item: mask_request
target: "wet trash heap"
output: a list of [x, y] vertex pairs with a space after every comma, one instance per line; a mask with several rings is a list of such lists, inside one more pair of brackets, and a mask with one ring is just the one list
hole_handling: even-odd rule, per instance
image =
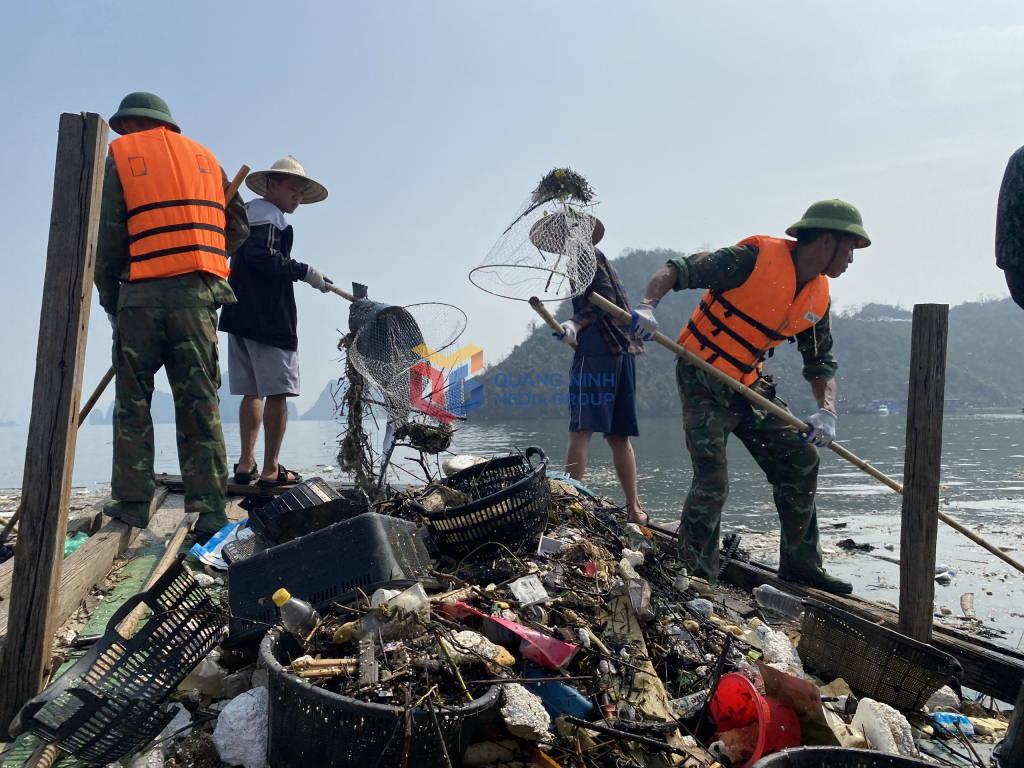
[[[381, 503], [324, 492], [331, 514], [318, 513], [327, 526], [276, 544], [264, 513], [260, 547], [234, 550], [224, 590], [213, 581], [224, 573], [200, 580], [211, 590], [228, 593], [230, 632], [210, 654], [182, 674], [159, 737], [121, 759], [121, 765], [281, 767], [298, 766], [666, 766], [747, 768], [768, 755], [792, 748], [825, 746], [884, 753], [942, 765], [981, 765], [1006, 729], [1006, 717], [954, 694], [958, 670], [939, 656], [927, 661], [906, 637], [872, 637], [852, 624], [849, 615], [763, 584], [752, 595], [720, 586], [713, 601], [700, 597], [681, 568], [672, 539], [627, 521], [624, 511], [561, 474], [549, 473], [541, 450], [506, 457], [452, 462], [453, 474], [441, 482], [400, 491]], [[40, 735], [30, 733], [4, 758], [3, 768], [26, 765]], [[828, 651], [828, 642], [852, 648], [856, 637], [867, 637], [857, 662]], [[296, 505], [281, 528], [302, 532], [310, 506]], [[901, 677], [892, 694], [893, 659], [905, 659], [901, 674], [923, 680], [916, 689]], [[885, 668], [875, 681], [863, 671], [876, 657]], [[71, 755], [60, 764], [89, 765]]]

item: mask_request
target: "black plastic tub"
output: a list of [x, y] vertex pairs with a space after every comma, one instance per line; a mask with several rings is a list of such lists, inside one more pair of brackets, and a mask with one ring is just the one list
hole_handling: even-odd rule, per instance
[[895, 756], [867, 750], [858, 750], [835, 747], [801, 747], [782, 751], [763, 758], [756, 763], [753, 768], [919, 768], [933, 764], [909, 758]]
[[[274, 630], [260, 644], [259, 663], [269, 672], [269, 763], [276, 768], [387, 768], [400, 765], [405, 741], [405, 712], [403, 708], [365, 702], [319, 688], [283, 670], [278, 658], [280, 634]], [[491, 686], [483, 696], [464, 705], [435, 709], [437, 728], [429, 709], [414, 709], [409, 765], [425, 768], [446, 766], [439, 728], [453, 765], [459, 765], [479, 716], [496, 705], [499, 698], [499, 686]]]

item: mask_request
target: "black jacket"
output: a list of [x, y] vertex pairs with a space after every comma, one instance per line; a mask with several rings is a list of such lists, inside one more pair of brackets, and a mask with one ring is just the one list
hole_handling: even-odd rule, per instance
[[222, 308], [219, 330], [286, 350], [297, 350], [297, 314], [292, 283], [305, 277], [309, 266], [289, 258], [293, 240], [293, 228], [286, 223], [280, 210], [265, 200], [257, 199], [247, 204], [250, 221], [250, 234], [242, 246], [231, 256], [229, 282], [237, 297], [239, 303]]

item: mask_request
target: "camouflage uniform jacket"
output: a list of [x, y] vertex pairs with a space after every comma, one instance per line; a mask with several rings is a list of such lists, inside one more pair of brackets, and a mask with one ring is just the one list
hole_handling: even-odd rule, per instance
[[[127, 225], [127, 208], [121, 183], [113, 156], [107, 155], [101, 203], [95, 278], [101, 304], [106, 312], [115, 316], [121, 307], [161, 307], [165, 308], [210, 307], [233, 303], [237, 300], [227, 281], [209, 274], [195, 272], [169, 278], [128, 282], [129, 268], [129, 237]], [[237, 191], [226, 207], [226, 250], [230, 253], [240, 247], [250, 233], [245, 205]], [[230, 183], [222, 167], [223, 187]]]

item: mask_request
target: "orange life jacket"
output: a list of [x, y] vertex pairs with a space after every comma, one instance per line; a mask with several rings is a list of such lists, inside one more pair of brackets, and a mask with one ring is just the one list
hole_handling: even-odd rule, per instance
[[724, 291], [708, 290], [678, 338], [678, 344], [748, 386], [761, 376], [761, 365], [767, 353], [783, 341], [815, 325], [829, 309], [829, 282], [826, 276], [820, 275], [807, 283], [796, 296], [796, 269], [791, 255], [796, 246], [794, 241], [755, 235], [742, 241], [738, 245], [752, 244], [758, 246], [758, 257], [752, 274], [741, 286]]
[[109, 150], [114, 159], [127, 206], [130, 262], [130, 281], [169, 277], [197, 271], [210, 273], [224, 279], [229, 273], [225, 237], [225, 200], [221, 170], [214, 156], [202, 145], [163, 127], [121, 136], [111, 143]]

